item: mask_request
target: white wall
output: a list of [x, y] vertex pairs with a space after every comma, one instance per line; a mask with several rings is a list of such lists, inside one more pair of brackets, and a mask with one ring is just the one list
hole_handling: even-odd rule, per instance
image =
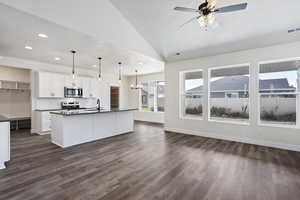
[[[31, 104], [30, 91], [26, 90], [23, 91], [19, 90], [0, 90], [0, 115], [3, 115], [10, 118], [26, 117], [30, 117], [31, 113]], [[10, 67], [0, 66], [0, 80], [15, 81], [26, 82], [30, 83], [30, 71], [31, 70], [14, 68]]]
[[[291, 43], [255, 49], [213, 56], [175, 62], [167, 63], [165, 69], [166, 90], [165, 129], [171, 131], [180, 132], [188, 134], [199, 135], [210, 137], [234, 140], [271, 146], [300, 150], [300, 130], [295, 128], [289, 128], [261, 126], [257, 125], [258, 117], [258, 95], [256, 91], [258, 87], [258, 78], [256, 74], [258, 71], [258, 63], [261, 61], [275, 60], [280, 59], [296, 57], [300, 57], [300, 42]], [[250, 63], [250, 110], [250, 125], [245, 125], [231, 124], [219, 122], [208, 122], [207, 109], [208, 101], [206, 96], [204, 103], [204, 120], [195, 120], [179, 119], [179, 72], [194, 69], [202, 69], [204, 76], [204, 90], [206, 95], [208, 91], [207, 86], [208, 79], [207, 81], [208, 68], [213, 67]]]
[[17, 68], [2, 66], [0, 66], [0, 80], [15, 81], [25, 82], [29, 83], [30, 81], [30, 70]]
[[[135, 120], [145, 121], [159, 123], [164, 123], [164, 113], [160, 112], [154, 112], [140, 111], [136, 111], [134, 117]], [[128, 78], [128, 102], [129, 107], [135, 108], [139, 108], [139, 91], [130, 89], [130, 84], [135, 84], [135, 76], [131, 76], [129, 77]], [[139, 75], [138, 78], [138, 83], [145, 83], [151, 81], [164, 81], [165, 77], [163, 72], [159, 72], [161, 73], [156, 73], [144, 75]]]

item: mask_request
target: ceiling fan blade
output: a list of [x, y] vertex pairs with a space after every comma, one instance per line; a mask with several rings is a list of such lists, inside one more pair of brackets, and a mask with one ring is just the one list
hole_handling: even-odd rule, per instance
[[218, 2], [218, 0], [208, 0], [208, 7], [212, 9], [213, 8], [215, 7]]
[[195, 20], [196, 20], [201, 16], [196, 16], [198, 17], [194, 17], [182, 24], [180, 27], [181, 28], [186, 25], [190, 23]]
[[177, 11], [190, 12], [199, 12], [199, 10], [191, 8], [181, 7], [176, 7], [173, 9]]
[[236, 11], [242, 10], [247, 8], [247, 3], [241, 3], [243, 4], [238, 4], [230, 6], [222, 7], [215, 10], [214, 11], [214, 12], [219, 13], [224, 13]]

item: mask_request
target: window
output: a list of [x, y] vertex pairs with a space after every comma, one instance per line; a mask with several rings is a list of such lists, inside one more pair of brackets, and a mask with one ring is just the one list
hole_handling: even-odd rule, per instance
[[150, 111], [150, 110], [151, 106], [150, 108], [148, 101], [149, 103], [148, 97], [149, 99], [148, 84], [149, 83], [143, 83], [142, 86], [143, 84], [143, 88], [141, 90], [141, 103], [140, 110], [146, 111]]
[[164, 108], [165, 94], [164, 96], [165, 90], [165, 82], [163, 81], [157, 81], [157, 111], [160, 112], [164, 112]]
[[249, 121], [249, 65], [242, 65], [240, 66], [230, 67], [226, 67], [214, 68], [210, 70], [209, 89], [209, 98], [210, 112], [209, 119], [219, 121], [239, 122], [244, 123]]
[[151, 81], [147, 83], [142, 83], [143, 87], [140, 91], [140, 109], [141, 111], [160, 112], [164, 112], [164, 90], [165, 82], [163, 81]]
[[182, 83], [181, 92], [181, 98], [180, 96], [181, 102], [181, 108], [180, 114], [181, 112], [181, 117], [194, 118], [202, 119], [203, 113], [203, 75], [201, 70], [196, 70], [198, 71], [182, 72], [181, 75], [181, 85]]
[[298, 97], [299, 89], [298, 85], [299, 83], [299, 71], [300, 61], [294, 60], [292, 61], [276, 62], [270, 63], [260, 64], [259, 77], [259, 85], [260, 107], [260, 124], [278, 125], [282, 125], [295, 126], [297, 123], [297, 100], [299, 103], [299, 95]]

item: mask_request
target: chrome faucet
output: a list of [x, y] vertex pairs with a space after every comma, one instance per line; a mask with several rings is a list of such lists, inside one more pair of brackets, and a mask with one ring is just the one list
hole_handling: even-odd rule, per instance
[[100, 105], [100, 99], [97, 99], [97, 109], [99, 112], [101, 108]]

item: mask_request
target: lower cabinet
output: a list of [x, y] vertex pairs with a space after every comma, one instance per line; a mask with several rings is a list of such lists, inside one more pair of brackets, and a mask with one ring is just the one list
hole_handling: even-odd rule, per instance
[[0, 169], [4, 169], [5, 168], [5, 164], [4, 163], [10, 160], [10, 123], [8, 122], [0, 122], [0, 157]]
[[36, 129], [37, 133], [41, 135], [48, 134], [51, 130], [51, 115], [49, 111], [37, 111], [35, 112], [36, 118]]

